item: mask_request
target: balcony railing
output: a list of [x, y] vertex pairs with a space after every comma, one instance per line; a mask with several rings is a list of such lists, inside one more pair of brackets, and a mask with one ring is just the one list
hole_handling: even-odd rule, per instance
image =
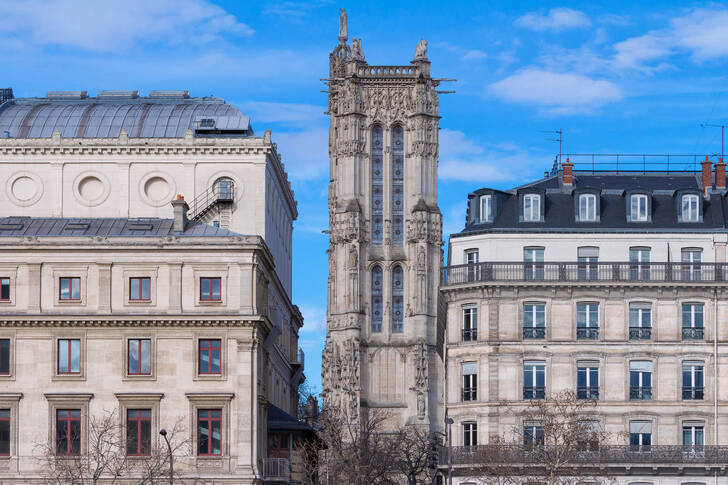
[[682, 387], [682, 400], [704, 400], [704, 387], [700, 386], [696, 386], [694, 387]]
[[545, 327], [523, 327], [523, 340], [532, 339], [538, 339], [540, 340], [545, 339], [545, 335], [546, 331]]
[[644, 387], [646, 386], [641, 387], [631, 386], [630, 389], [630, 400], [651, 400], [652, 395], [652, 391], [651, 387]]
[[682, 327], [682, 340], [704, 340], [704, 328], [700, 327]]
[[[585, 450], [580, 446], [560, 450], [553, 446], [537, 447], [485, 445], [452, 448], [453, 465], [499, 464], [504, 466], [537, 465], [544, 462], [544, 454], [561, 457], [564, 462], [572, 464], [589, 466], [594, 464], [629, 465], [639, 464], [648, 465], [712, 465], [723, 466], [728, 460], [728, 446], [649, 446], [635, 447], [628, 445], [602, 445]], [[442, 463], [447, 463], [447, 447], [442, 447], [441, 452]]]
[[573, 262], [540, 262], [536, 263], [522, 262], [482, 262], [473, 264], [457, 265], [442, 268], [442, 285], [447, 286], [478, 282], [512, 282], [535, 281], [586, 282], [646, 281], [653, 282], [707, 282], [711, 283], [728, 281], [728, 263], [654, 263], [608, 262], [590, 263], [589, 271], [584, 272], [583, 263]]
[[629, 327], [629, 340], [651, 340], [651, 327]]
[[577, 399], [590, 399], [599, 400], [599, 387], [595, 386], [589, 386], [585, 387], [577, 387]]
[[265, 458], [265, 480], [282, 481], [288, 482], [290, 478], [290, 467], [289, 460], [284, 458]]
[[598, 340], [599, 336], [599, 327], [577, 327], [577, 340]]
[[462, 340], [465, 341], [476, 341], [477, 339], [477, 328], [471, 328], [469, 329], [462, 329]]
[[523, 399], [545, 399], [545, 387], [541, 386], [529, 386], [523, 388]]

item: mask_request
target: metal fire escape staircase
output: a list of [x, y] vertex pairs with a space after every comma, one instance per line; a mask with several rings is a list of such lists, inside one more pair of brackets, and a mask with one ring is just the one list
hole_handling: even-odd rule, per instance
[[199, 221], [209, 212], [216, 207], [223, 204], [230, 204], [234, 202], [234, 185], [232, 181], [228, 180], [220, 180], [211, 187], [197, 197], [191, 202], [188, 214], [188, 219]]

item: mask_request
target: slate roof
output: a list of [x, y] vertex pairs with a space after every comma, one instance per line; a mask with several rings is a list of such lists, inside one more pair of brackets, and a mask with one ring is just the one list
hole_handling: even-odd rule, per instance
[[[581, 173], [574, 170], [574, 181], [571, 187], [561, 184], [561, 173], [505, 191], [483, 188], [469, 194], [465, 228], [451, 237], [493, 232], [613, 232], [663, 232], [728, 232], [726, 221], [728, 210], [725, 190], [719, 191], [711, 188], [708, 198], [700, 197], [703, 216], [701, 222], [691, 223], [678, 222], [677, 199], [682, 190], [700, 192], [700, 172], [654, 173], [631, 173], [619, 172]], [[575, 199], [581, 189], [595, 189], [600, 191], [600, 222], [580, 222], [576, 220]], [[544, 220], [540, 222], [519, 222], [519, 192], [538, 191], [544, 194]], [[641, 191], [649, 194], [651, 201], [651, 222], [632, 222], [627, 220], [627, 196], [630, 191]], [[499, 198], [499, 205], [491, 223], [480, 222], [479, 205], [480, 196], [490, 193]]]
[[216, 97], [192, 98], [185, 92], [165, 92], [147, 97], [138, 97], [137, 92], [102, 92], [96, 97], [88, 97], [83, 91], [76, 94], [51, 93], [45, 98], [15, 98], [0, 104], [0, 137], [17, 138], [50, 138], [55, 130], [59, 130], [63, 138], [118, 138], [123, 129], [130, 138], [183, 138], [188, 130], [197, 130], [202, 134], [221, 130], [248, 136], [253, 134], [249, 119], [235, 107]]
[[173, 219], [148, 218], [129, 219], [125, 218], [42, 218], [20, 217], [2, 217], [0, 221], [0, 237], [140, 237], [164, 237], [168, 236], [185, 237], [233, 237], [242, 235], [226, 229], [211, 226], [195, 221], [188, 221], [185, 231], [181, 233], [175, 233], [173, 229]]
[[313, 432], [313, 428], [306, 423], [298, 420], [281, 409], [269, 403], [267, 407], [267, 412], [268, 430], [306, 431]]

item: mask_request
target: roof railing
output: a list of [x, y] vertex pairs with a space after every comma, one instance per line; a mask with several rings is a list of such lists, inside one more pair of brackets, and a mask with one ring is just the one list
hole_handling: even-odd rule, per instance
[[550, 175], [555, 175], [560, 168], [562, 163], [568, 159], [573, 165], [573, 171], [597, 173], [597, 172], [640, 173], [666, 172], [670, 173], [681, 172], [697, 172], [701, 170], [701, 162], [707, 157], [716, 163], [721, 155], [717, 154], [623, 154], [598, 153], [565, 153], [556, 156], [555, 163]]

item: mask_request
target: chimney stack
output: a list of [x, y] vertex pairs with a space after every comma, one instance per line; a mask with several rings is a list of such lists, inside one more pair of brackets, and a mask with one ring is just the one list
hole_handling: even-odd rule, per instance
[[185, 229], [188, 221], [187, 214], [189, 207], [184, 198], [181, 194], [178, 194], [176, 200], [173, 200], [171, 203], [173, 207], [173, 219], [174, 217], [173, 229], [175, 233], [182, 233]]
[[566, 162], [562, 163], [562, 180], [564, 186], [572, 186], [573, 182], [573, 171], [572, 173], [573, 165], [567, 156]]
[[706, 154], [705, 161], [701, 162], [702, 170], [702, 176], [701, 178], [703, 194], [707, 197], [709, 191], [712, 187], [712, 163]]
[[722, 158], [719, 158], [718, 164], [717, 162], [714, 167], [715, 173], [715, 183], [716, 189], [721, 190], [726, 189], [726, 164], [724, 163]]

